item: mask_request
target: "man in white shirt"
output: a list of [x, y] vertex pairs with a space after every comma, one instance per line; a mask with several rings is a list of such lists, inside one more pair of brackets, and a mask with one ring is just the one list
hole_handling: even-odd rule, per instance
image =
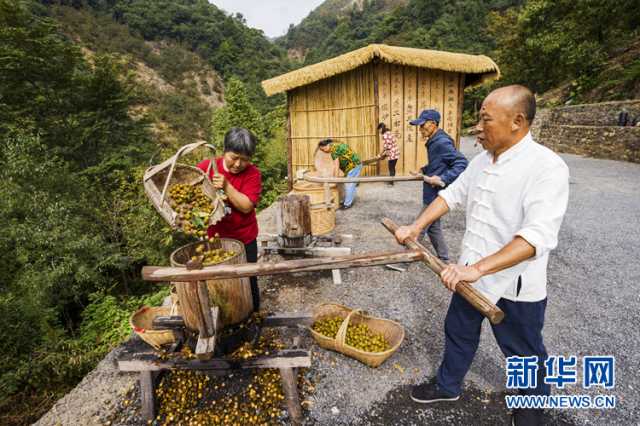
[[[544, 361], [547, 357], [542, 335], [546, 302], [546, 274], [549, 251], [556, 247], [558, 233], [568, 202], [569, 174], [567, 166], [557, 154], [533, 141], [528, 130], [535, 116], [535, 98], [530, 89], [515, 84], [495, 90], [483, 101], [478, 126], [478, 142], [486, 149], [473, 159], [466, 170], [425, 209], [412, 225], [399, 227], [395, 236], [401, 243], [408, 237], [417, 237], [422, 229], [459, 205], [466, 209], [466, 226], [459, 263], [447, 266], [441, 273], [442, 283], [453, 292], [460, 281], [468, 281], [506, 313], [503, 322], [492, 327], [495, 338], [505, 356], [538, 356], [537, 382], [535, 388], [519, 390], [524, 394], [548, 395], [551, 389], [544, 382]], [[455, 401], [459, 398], [462, 383], [478, 347], [483, 316], [461, 297], [454, 292], [445, 321], [445, 351], [436, 378], [413, 388], [411, 398], [417, 402]], [[513, 420], [516, 425], [540, 424], [541, 410], [515, 410]]]

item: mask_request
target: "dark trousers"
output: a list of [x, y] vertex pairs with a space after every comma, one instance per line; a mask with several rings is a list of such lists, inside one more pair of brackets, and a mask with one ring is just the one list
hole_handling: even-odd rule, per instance
[[437, 255], [443, 262], [448, 263], [450, 259], [449, 258], [449, 254], [448, 247], [444, 238], [444, 234], [442, 229], [442, 225], [440, 219], [438, 219], [428, 226], [421, 234], [421, 238], [424, 238], [425, 233], [427, 234], [431, 243], [435, 250]]
[[388, 160], [388, 164], [389, 174], [391, 176], [395, 176], [396, 174], [396, 166], [398, 159], [394, 159], [396, 160]]
[[[505, 312], [505, 319], [499, 324], [491, 326], [497, 342], [505, 357], [516, 356], [538, 356], [538, 365], [537, 387], [532, 389], [521, 389], [520, 394], [539, 395], [550, 395], [550, 386], [542, 382], [545, 376], [544, 362], [547, 356], [541, 332], [543, 327], [547, 299], [537, 302], [515, 302], [501, 298], [496, 305]], [[452, 297], [445, 321], [445, 349], [443, 359], [437, 373], [437, 383], [440, 389], [452, 396], [461, 394], [461, 386], [464, 378], [469, 369], [479, 344], [481, 327], [484, 317], [459, 295], [455, 292]]]
[[[257, 240], [252, 241], [252, 242], [245, 244], [245, 249], [247, 262], [252, 263], [257, 263], [258, 251]], [[260, 298], [259, 289], [257, 281], [257, 277], [253, 276], [254, 277], [250, 277], [250, 284], [251, 286], [254, 311], [258, 311], [260, 306]]]

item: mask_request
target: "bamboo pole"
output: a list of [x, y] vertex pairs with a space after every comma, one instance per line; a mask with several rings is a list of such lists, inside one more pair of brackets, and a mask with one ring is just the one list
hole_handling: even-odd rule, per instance
[[423, 181], [423, 175], [421, 174], [405, 176], [376, 176], [354, 177], [326, 177], [310, 176], [306, 174], [302, 177], [306, 181], [316, 183], [361, 183], [384, 182], [411, 181]]
[[224, 265], [204, 267], [200, 269], [188, 270], [186, 268], [176, 267], [144, 266], [142, 270], [143, 279], [149, 281], [193, 281], [226, 278], [237, 278], [255, 276], [302, 272], [307, 272], [358, 267], [365, 267], [397, 263], [421, 261], [424, 257], [420, 251], [392, 251], [342, 256], [291, 260], [272, 263], [251, 263], [236, 265]]
[[[465, 299], [476, 309], [490, 320], [492, 324], [499, 324], [503, 319], [505, 313], [467, 282], [461, 282], [456, 285], [456, 293], [460, 294]], [[418, 250], [424, 255], [423, 262], [435, 273], [439, 276], [441, 272], [446, 266], [439, 258], [430, 253], [428, 249], [412, 238], [405, 241], [404, 245], [413, 250]], [[391, 219], [384, 218], [381, 222], [388, 231], [393, 234], [397, 231], [398, 227]]]

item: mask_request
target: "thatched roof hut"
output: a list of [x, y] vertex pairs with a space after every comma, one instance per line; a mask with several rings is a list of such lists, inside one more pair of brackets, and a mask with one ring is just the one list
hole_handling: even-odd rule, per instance
[[[330, 137], [349, 143], [365, 159], [375, 156], [380, 150], [381, 141], [376, 132], [377, 123], [384, 122], [396, 134], [402, 155], [396, 167], [399, 174], [405, 174], [426, 164], [426, 150], [422, 141], [418, 141], [417, 129], [407, 123], [424, 108], [436, 108], [443, 117], [440, 124], [458, 143], [462, 116], [463, 91], [465, 87], [473, 86], [500, 77], [499, 68], [491, 59], [485, 56], [373, 44], [322, 62], [299, 69], [262, 82], [266, 95], [287, 92], [289, 123], [289, 176], [293, 176], [298, 169], [312, 167], [313, 156], [318, 140]], [[365, 167], [364, 175], [386, 174], [386, 162], [381, 162], [380, 170], [376, 165]]]

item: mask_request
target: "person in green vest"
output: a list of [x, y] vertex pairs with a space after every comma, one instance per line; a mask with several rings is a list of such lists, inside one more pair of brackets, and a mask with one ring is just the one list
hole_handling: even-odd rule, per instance
[[[346, 177], [358, 177], [362, 170], [363, 165], [359, 155], [352, 150], [347, 143], [338, 143], [331, 139], [324, 139], [318, 143], [318, 149], [326, 153], [331, 154], [332, 159], [337, 162], [337, 165]], [[356, 193], [356, 183], [345, 183], [345, 195], [342, 209], [347, 209], [352, 207]]]

